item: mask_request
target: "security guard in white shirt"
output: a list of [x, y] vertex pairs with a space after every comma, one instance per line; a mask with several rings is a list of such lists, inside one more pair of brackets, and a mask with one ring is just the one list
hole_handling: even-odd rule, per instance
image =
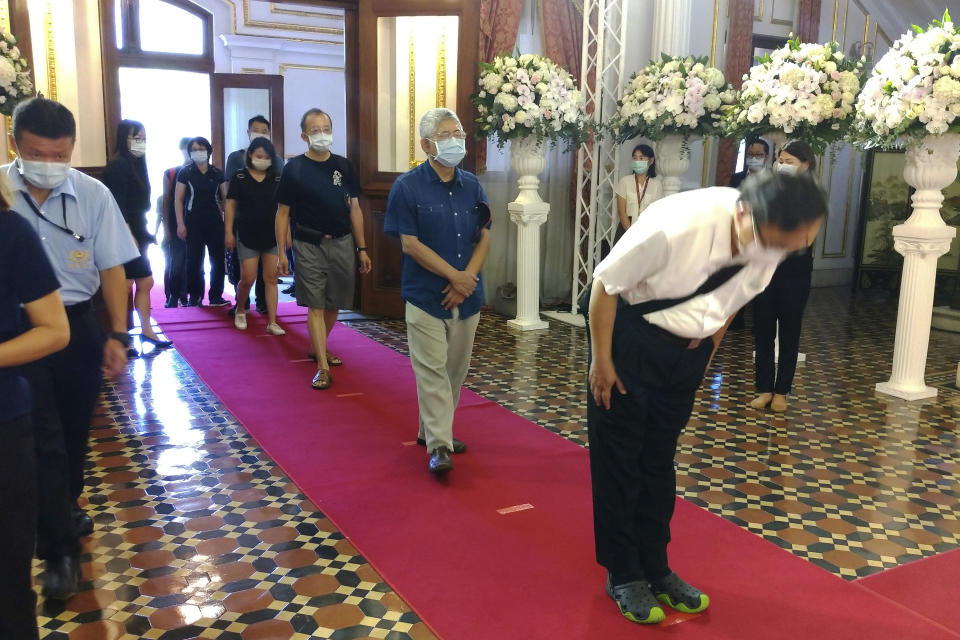
[[591, 347], [588, 401], [588, 423], [597, 561], [608, 570], [607, 590], [626, 618], [638, 623], [655, 623], [665, 619], [664, 604], [687, 614], [703, 611], [709, 604], [708, 596], [679, 578], [668, 566], [667, 551], [676, 491], [674, 460], [678, 438], [690, 415], [696, 393], [709, 362], [734, 314], [767, 286], [778, 264], [788, 252], [805, 248], [813, 242], [827, 212], [826, 194], [809, 178], [766, 172], [748, 179], [741, 190], [717, 187], [676, 194], [653, 203], [597, 266], [589, 298], [588, 324]]

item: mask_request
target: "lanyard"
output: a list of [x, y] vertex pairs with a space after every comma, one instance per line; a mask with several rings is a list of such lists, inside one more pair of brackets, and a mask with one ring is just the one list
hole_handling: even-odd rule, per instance
[[85, 240], [84, 236], [79, 234], [68, 227], [65, 210], [65, 194], [61, 193], [61, 203], [63, 222], [62, 226], [52, 221], [43, 214], [32, 201], [31, 197], [27, 196], [24, 199], [37, 216], [58, 229], [72, 236], [76, 239], [81, 242]]

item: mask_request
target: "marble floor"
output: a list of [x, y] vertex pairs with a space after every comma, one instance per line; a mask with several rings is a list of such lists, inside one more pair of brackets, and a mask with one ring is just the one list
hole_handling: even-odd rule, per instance
[[[346, 539], [274, 464], [173, 349], [131, 360], [129, 372], [106, 386], [93, 427], [86, 508], [96, 521], [95, 533], [85, 540], [83, 591], [66, 602], [38, 602], [41, 636], [52, 640], [189, 639], [249, 640], [270, 638], [423, 639], [435, 637]], [[752, 394], [751, 336], [747, 330], [729, 334], [708, 373], [677, 455], [680, 495], [842, 578], [853, 579], [960, 546], [960, 454], [958, 450], [960, 391], [953, 385], [960, 353], [960, 334], [932, 332], [926, 381], [940, 390], [936, 400], [905, 402], [875, 393], [874, 384], [889, 377], [897, 300], [878, 294], [820, 288], [811, 294], [801, 343], [807, 359], [799, 368], [789, 409], [783, 416], [745, 407]], [[521, 334], [506, 328], [505, 318], [486, 313], [481, 320], [468, 388], [585, 447], [584, 402], [585, 330], [551, 320], [550, 330]], [[403, 322], [357, 319], [350, 326], [399, 351], [406, 350]]]

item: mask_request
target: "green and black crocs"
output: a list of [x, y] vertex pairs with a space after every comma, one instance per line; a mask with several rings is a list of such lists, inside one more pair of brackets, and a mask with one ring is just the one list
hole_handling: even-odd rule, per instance
[[708, 608], [710, 601], [707, 595], [679, 578], [675, 573], [672, 572], [665, 577], [656, 581], [651, 581], [650, 587], [657, 600], [682, 613], [699, 613]]
[[615, 586], [612, 585], [608, 576], [606, 587], [607, 594], [615, 600], [623, 616], [633, 622], [644, 624], [654, 624], [665, 620], [665, 613], [647, 583], [643, 581], [634, 581]]

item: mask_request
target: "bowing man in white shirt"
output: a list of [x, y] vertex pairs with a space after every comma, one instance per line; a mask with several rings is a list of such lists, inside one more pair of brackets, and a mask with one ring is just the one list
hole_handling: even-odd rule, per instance
[[652, 203], [596, 268], [590, 294], [588, 321], [591, 349], [588, 401], [588, 422], [597, 561], [608, 570], [607, 592], [630, 621], [653, 624], [665, 619], [664, 605], [689, 614], [703, 611], [709, 604], [708, 596], [679, 578], [668, 566], [667, 552], [676, 491], [674, 460], [678, 438], [687, 421], [706, 368], [735, 312], [765, 289], [785, 254], [811, 245], [828, 210], [825, 194], [809, 177], [766, 172], [747, 179], [740, 190], [718, 187], [679, 193]]

